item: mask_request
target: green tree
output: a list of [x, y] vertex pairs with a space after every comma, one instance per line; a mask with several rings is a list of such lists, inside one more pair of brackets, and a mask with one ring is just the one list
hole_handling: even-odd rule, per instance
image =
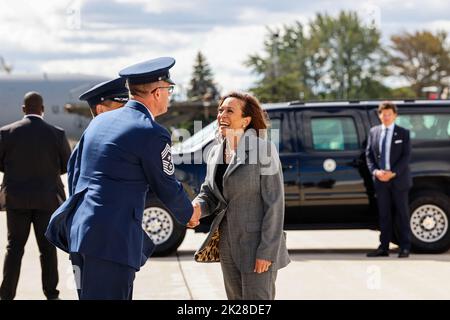
[[251, 90], [263, 101], [277, 101], [301, 99], [341, 99], [378, 98], [388, 90], [381, 83], [381, 77], [386, 73], [385, 68], [387, 64], [386, 54], [380, 44], [380, 32], [375, 28], [363, 25], [356, 12], [341, 12], [336, 19], [328, 15], [317, 14], [314, 20], [310, 21], [308, 25], [309, 32], [305, 32], [305, 28], [299, 21], [291, 26], [284, 26], [282, 30], [270, 30], [265, 40], [264, 55], [251, 55], [245, 63], [254, 71], [261, 78]]
[[303, 26], [299, 21], [293, 26], [284, 26], [282, 31], [278, 29], [272, 30], [268, 28], [268, 32], [264, 44], [265, 57], [257, 54], [251, 55], [244, 64], [252, 69], [252, 71], [260, 76], [260, 80], [256, 84], [256, 86], [250, 89], [262, 102], [275, 101], [281, 101], [302, 99], [306, 97], [309, 98], [311, 94], [308, 89], [308, 74], [306, 71], [306, 58], [305, 49], [307, 39], [304, 37]]
[[208, 64], [204, 55], [199, 51], [196, 57], [195, 62], [194, 69], [187, 94], [189, 101], [213, 100], [217, 100], [220, 94], [214, 82], [213, 78], [213, 74]]
[[404, 99], [415, 99], [417, 98], [416, 94], [412, 88], [410, 87], [398, 87], [400, 88], [395, 88], [390, 90], [389, 97], [391, 99], [397, 99], [401, 100]]
[[325, 61], [321, 74], [320, 83], [327, 97], [337, 99], [376, 98], [383, 89], [383, 85], [375, 83], [381, 81], [381, 77], [385, 74], [386, 58], [386, 53], [380, 45], [380, 33], [376, 28], [363, 25], [356, 12], [348, 12], [342, 11], [336, 19], [328, 15], [318, 14], [311, 24], [311, 39], [315, 39], [318, 45], [317, 50], [322, 50]]
[[404, 33], [397, 35], [391, 37], [393, 51], [390, 59], [392, 67], [391, 74], [402, 77], [409, 81], [416, 97], [422, 96], [422, 88], [429, 86], [444, 86], [446, 78], [450, 77], [450, 48], [446, 43], [447, 37], [447, 33], [442, 31], [434, 34], [428, 31], [418, 31], [414, 33]]

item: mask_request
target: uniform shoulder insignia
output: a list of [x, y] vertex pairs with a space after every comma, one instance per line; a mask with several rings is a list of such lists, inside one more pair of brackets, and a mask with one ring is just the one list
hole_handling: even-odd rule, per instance
[[171, 153], [171, 148], [169, 144], [167, 143], [165, 147], [161, 153], [161, 157], [163, 170], [167, 175], [173, 175], [175, 170]]

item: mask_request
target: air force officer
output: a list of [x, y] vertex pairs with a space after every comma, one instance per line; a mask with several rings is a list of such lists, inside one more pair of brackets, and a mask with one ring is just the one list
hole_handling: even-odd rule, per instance
[[181, 185], [174, 177], [174, 167], [171, 157], [171, 140], [168, 131], [157, 123], [154, 118], [166, 112], [173, 83], [169, 75], [169, 70], [175, 63], [174, 58], [158, 58], [128, 67], [120, 72], [121, 76], [127, 79], [130, 99], [124, 107], [101, 114], [94, 118], [83, 135], [78, 147], [78, 158], [73, 179], [75, 183], [72, 195], [53, 215], [46, 234], [49, 240], [61, 249], [69, 253], [74, 268], [80, 299], [131, 299], [135, 274], [150, 256], [155, 246], [143, 230], [141, 226], [145, 200], [147, 192], [154, 192], [171, 211], [178, 222], [184, 225], [188, 223], [193, 213], [193, 208]]

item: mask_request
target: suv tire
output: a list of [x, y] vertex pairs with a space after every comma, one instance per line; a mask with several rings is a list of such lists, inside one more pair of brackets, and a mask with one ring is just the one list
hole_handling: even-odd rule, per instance
[[142, 225], [143, 228], [157, 246], [152, 256], [167, 256], [175, 252], [184, 239], [186, 232], [186, 227], [179, 224], [170, 213], [168, 209], [161, 204], [155, 201], [150, 201], [144, 210]]
[[447, 251], [450, 247], [450, 202], [448, 196], [437, 191], [428, 191], [417, 193], [412, 195], [410, 201], [410, 210], [411, 218], [410, 222], [411, 230], [411, 239], [413, 251], [423, 253], [441, 253]]

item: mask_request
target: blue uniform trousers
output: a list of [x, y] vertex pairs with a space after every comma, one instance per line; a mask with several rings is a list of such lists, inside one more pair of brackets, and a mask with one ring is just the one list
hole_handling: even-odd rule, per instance
[[71, 253], [70, 257], [74, 270], [75, 281], [77, 286], [78, 295], [80, 300], [132, 300], [133, 282], [135, 278], [136, 269], [129, 266], [98, 258], [78, 253]]

